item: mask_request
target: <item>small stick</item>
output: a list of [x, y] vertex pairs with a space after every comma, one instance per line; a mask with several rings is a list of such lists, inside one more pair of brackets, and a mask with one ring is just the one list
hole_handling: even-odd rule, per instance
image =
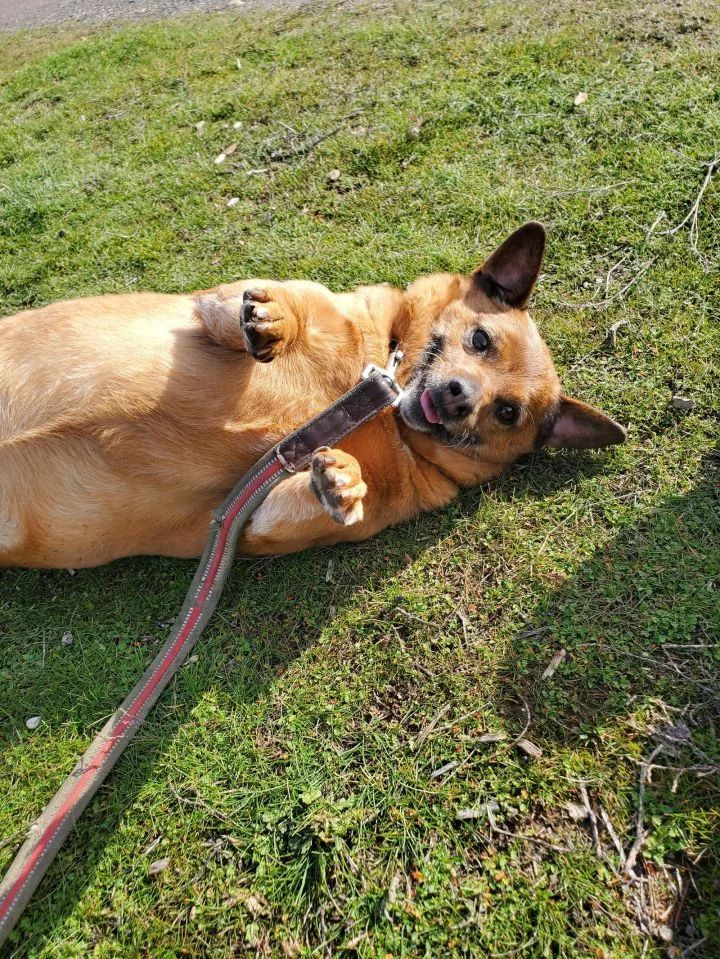
[[362, 113], [362, 110], [358, 109], [343, 117], [343, 122], [334, 128], [327, 132], [318, 134], [293, 147], [284, 150], [280, 149], [272, 152], [269, 157], [270, 161], [279, 162], [288, 160], [301, 155], [305, 155], [310, 152], [321, 143], [339, 133], [344, 127], [346, 121], [355, 117]]
[[194, 799], [182, 796], [171, 781], [168, 781], [168, 785], [171, 791], [177, 800], [182, 803], [190, 806], [194, 808], [201, 808], [205, 810], [215, 817], [227, 822], [234, 823], [234, 819], [221, 811], [214, 808], [196, 796]]
[[450, 708], [452, 704], [448, 702], [440, 709], [429, 723], [423, 728], [414, 741], [413, 748], [415, 752], [420, 748], [437, 725], [440, 720]]
[[625, 868], [625, 855], [623, 847], [608, 814], [604, 808], [600, 805], [599, 810], [599, 814], [604, 826], [614, 845], [620, 859], [621, 867]]
[[666, 231], [666, 235], [673, 235], [680, 231], [689, 221], [690, 225], [690, 237], [691, 247], [693, 251], [698, 257], [702, 258], [698, 247], [699, 231], [698, 221], [700, 206], [704, 195], [710, 182], [720, 163], [720, 153], [715, 155], [712, 160], [705, 164], [707, 167], [707, 172], [700, 189], [688, 213], [679, 224], [670, 230]]
[[653, 761], [664, 749], [664, 744], [655, 747], [648, 760], [641, 762], [639, 780], [638, 803], [638, 811], [635, 830], [636, 838], [626, 858], [625, 865], [626, 874], [632, 876], [637, 858], [645, 841], [644, 826], [644, 797], [646, 784]]
[[577, 303], [573, 303], [565, 301], [556, 301], [556, 305], [562, 308], [575, 310], [582, 309], [604, 309], [618, 300], [622, 300], [632, 287], [637, 284], [655, 261], [655, 256], [641, 265], [637, 273], [618, 291], [614, 294], [598, 301], [589, 301]]
[[589, 817], [596, 855], [601, 859], [603, 854], [600, 842], [596, 816], [594, 811], [591, 806], [585, 784], [581, 781], [579, 785], [582, 800]]
[[693, 944], [688, 947], [683, 951], [681, 955], [681, 959], [684, 959], [702, 946], [707, 942], [707, 937], [703, 937], [703, 938], [697, 941]]
[[510, 744], [510, 748], [516, 746], [525, 736], [531, 723], [531, 713], [527, 702], [521, 693], [517, 693], [518, 697], [522, 702], [526, 715], [526, 722], [521, 732], [515, 740]]
[[497, 826], [493, 824], [492, 831], [508, 837], [535, 843], [556, 852], [573, 852], [571, 848], [557, 845], [539, 838], [525, 834], [515, 833]]

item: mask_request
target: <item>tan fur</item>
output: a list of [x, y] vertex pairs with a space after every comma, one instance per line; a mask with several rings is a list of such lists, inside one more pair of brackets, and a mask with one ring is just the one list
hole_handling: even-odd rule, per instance
[[[481, 316], [500, 344], [497, 364], [482, 377], [486, 400], [499, 389], [520, 399], [527, 411], [517, 430], [489, 429], [485, 402], [473, 413], [489, 440], [475, 450], [454, 449], [411, 427], [389, 410], [351, 436], [332, 454], [333, 464], [315, 463], [312, 474], [295, 475], [273, 490], [242, 536], [241, 553], [270, 554], [370, 536], [387, 526], [452, 500], [460, 486], [486, 481], [535, 444], [538, 422], [560, 398], [560, 388], [547, 350], [526, 312], [497, 306], [461, 275], [439, 275], [421, 279], [404, 292], [385, 286], [362, 288], [350, 294], [334, 294], [316, 283], [249, 280], [188, 296], [139, 294], [68, 301], [0, 320], [0, 565], [83, 567], [141, 553], [189, 557], [201, 554], [211, 513], [238, 479], [273, 444], [355, 384], [366, 362], [385, 363], [391, 339], [400, 339], [407, 353], [400, 377], [406, 379], [423, 354], [432, 330], [441, 329], [449, 344], [441, 363], [475, 377], [477, 360], [462, 349], [462, 332]], [[272, 363], [259, 363], [247, 352], [239, 321], [244, 290], [263, 290], [263, 333], [273, 353]]]

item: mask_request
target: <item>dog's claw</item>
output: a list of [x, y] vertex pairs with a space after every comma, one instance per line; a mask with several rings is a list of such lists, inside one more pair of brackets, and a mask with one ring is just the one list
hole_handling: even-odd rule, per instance
[[263, 303], [268, 302], [269, 298], [267, 291], [260, 289], [256, 289], [252, 290], [245, 290], [243, 294], [243, 301], [246, 303], [250, 301], [262, 302]]
[[[277, 304], [272, 302], [268, 291], [260, 289], [252, 289], [243, 291], [243, 301], [240, 314], [241, 326], [246, 349], [258, 362], [269, 363], [284, 350], [284, 338], [283, 317]], [[258, 306], [262, 303], [267, 306]]]
[[333, 519], [340, 524], [349, 526], [361, 521], [364, 517], [363, 500], [368, 488], [362, 479], [359, 465], [354, 458], [338, 450], [321, 447], [314, 454], [311, 467], [311, 487], [320, 502]]

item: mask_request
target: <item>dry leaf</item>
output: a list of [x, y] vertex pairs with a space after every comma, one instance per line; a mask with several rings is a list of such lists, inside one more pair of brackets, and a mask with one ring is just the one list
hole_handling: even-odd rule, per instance
[[224, 155], [227, 157], [232, 155], [236, 151], [238, 147], [238, 143], [236, 142], [231, 144], [223, 150]]
[[292, 939], [282, 941], [280, 946], [282, 954], [287, 959], [297, 959], [301, 954], [301, 946], [298, 940]]
[[553, 676], [557, 669], [566, 657], [567, 653], [566, 649], [563, 648], [554, 655], [541, 677], [542, 680], [546, 680]]
[[413, 121], [408, 132], [409, 136], [414, 139], [418, 137], [421, 131], [423, 124], [423, 120], [418, 117], [412, 119]]
[[148, 872], [150, 876], [155, 876], [170, 866], [170, 861], [169, 857], [164, 857], [153, 862], [149, 867]]
[[260, 897], [251, 894], [245, 899], [244, 904], [247, 910], [253, 918], [257, 918], [268, 913], [267, 903]]
[[589, 810], [583, 805], [571, 802], [565, 803], [565, 809], [572, 820], [576, 822], [581, 822], [589, 817]]
[[588, 98], [588, 94], [583, 91], [578, 93], [574, 99], [574, 105], [578, 106], [586, 102]]
[[224, 908], [233, 908], [245, 900], [242, 894], [236, 894], [226, 898], [222, 903]]
[[26, 719], [26, 727], [30, 730], [34, 730], [38, 728], [41, 722], [41, 716], [34, 716]]
[[525, 738], [521, 738], [516, 742], [517, 747], [523, 751], [527, 755], [532, 758], [538, 758], [542, 755], [542, 751], [540, 747]]
[[202, 120], [195, 124], [195, 130], [198, 136], [202, 136], [204, 132], [206, 124], [206, 121]]

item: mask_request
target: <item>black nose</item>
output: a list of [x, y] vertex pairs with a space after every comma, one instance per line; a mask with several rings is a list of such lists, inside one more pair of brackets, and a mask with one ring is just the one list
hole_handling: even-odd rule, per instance
[[466, 418], [472, 411], [476, 392], [474, 387], [466, 381], [454, 379], [440, 386], [436, 400], [446, 418], [458, 420]]

